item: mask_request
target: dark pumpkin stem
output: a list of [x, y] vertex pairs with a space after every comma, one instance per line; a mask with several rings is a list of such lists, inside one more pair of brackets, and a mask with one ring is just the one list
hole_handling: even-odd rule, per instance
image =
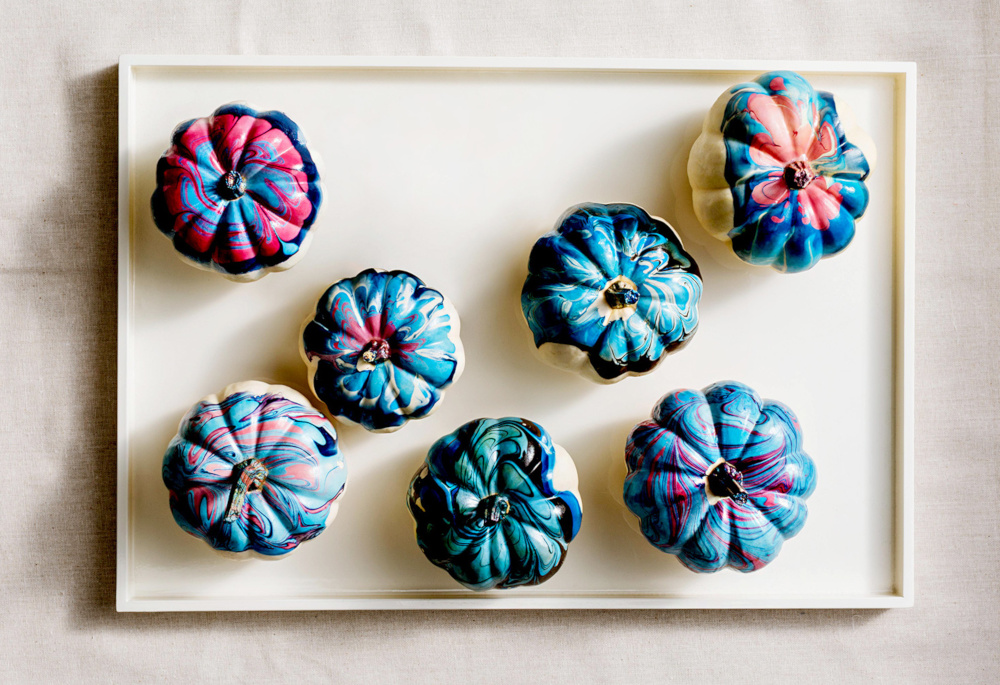
[[639, 294], [636, 289], [621, 281], [618, 281], [611, 284], [604, 292], [604, 296], [609, 306], [616, 310], [635, 305], [639, 299]]
[[388, 341], [381, 339], [372, 339], [364, 347], [362, 353], [362, 359], [369, 364], [377, 364], [386, 361], [391, 355], [391, 351]]
[[800, 159], [789, 164], [784, 168], [783, 175], [784, 180], [788, 188], [794, 190], [800, 190], [805, 188], [816, 177], [809, 163]]
[[506, 517], [510, 510], [510, 504], [508, 498], [501, 494], [492, 494], [480, 500], [476, 514], [477, 519], [482, 520], [485, 525], [491, 526], [496, 525]]
[[218, 186], [218, 192], [223, 199], [231, 201], [238, 199], [245, 194], [247, 186], [246, 179], [237, 170], [229, 170], [220, 180]]
[[710, 493], [716, 497], [723, 498], [728, 497], [741, 504], [745, 504], [748, 500], [748, 496], [742, 485], [743, 477], [741, 472], [729, 462], [722, 462], [707, 474], [707, 483]]
[[247, 495], [261, 490], [268, 473], [266, 468], [258, 459], [249, 459], [236, 465], [233, 472], [236, 480], [231, 491], [229, 506], [224, 520], [228, 522], [234, 522], [242, 512]]

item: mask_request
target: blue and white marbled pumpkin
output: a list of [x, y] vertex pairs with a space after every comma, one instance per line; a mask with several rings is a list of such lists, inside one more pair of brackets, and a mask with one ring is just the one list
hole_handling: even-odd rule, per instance
[[568, 209], [552, 231], [539, 238], [532, 250], [521, 299], [523, 313], [533, 334], [535, 345], [545, 360], [558, 367], [574, 370], [597, 382], [610, 383], [626, 377], [650, 372], [666, 355], [684, 345], [697, 330], [702, 283], [696, 262], [683, 248], [671, 226], [634, 205], [586, 203]]
[[387, 432], [399, 429], [410, 419], [422, 418], [434, 411], [443, 397], [445, 389], [458, 379], [464, 367], [464, 350], [459, 336], [460, 324], [456, 311], [444, 296], [408, 272], [368, 269], [353, 277], [334, 283], [320, 299], [314, 315], [307, 319], [302, 336], [302, 354], [309, 368], [309, 381], [313, 391], [333, 415], [357, 423], [373, 432]]
[[565, 450], [554, 444], [546, 431], [530, 420], [511, 418], [473, 420], [433, 444], [425, 462], [412, 481], [408, 495], [408, 506], [415, 520], [417, 543], [430, 561], [449, 572], [455, 580], [473, 590], [502, 589], [541, 583], [551, 577], [562, 565], [569, 544], [578, 533], [582, 515], [575, 465]]
[[339, 499], [346, 486], [347, 470], [337, 446], [336, 432], [332, 424], [301, 395], [290, 388], [249, 381], [228, 386], [221, 394], [201, 399], [182, 420], [177, 434], [170, 443], [163, 458], [162, 477], [168, 490], [171, 511], [178, 526], [222, 552], [255, 554], [273, 558], [293, 551], [300, 543], [318, 536], [335, 516]]
[[679, 390], [666, 394], [653, 410], [652, 418], [635, 426], [628, 438], [625, 457], [628, 470], [623, 493], [625, 504], [639, 519], [643, 535], [658, 549], [677, 556], [686, 567], [696, 572], [714, 572], [728, 566], [744, 572], [758, 570], [776, 557], [784, 541], [800, 532], [807, 518], [806, 500], [816, 488], [816, 473], [813, 461], [801, 448], [801, 430], [793, 412], [778, 402], [762, 399], [751, 387], [735, 382], [720, 382], [699, 391]]

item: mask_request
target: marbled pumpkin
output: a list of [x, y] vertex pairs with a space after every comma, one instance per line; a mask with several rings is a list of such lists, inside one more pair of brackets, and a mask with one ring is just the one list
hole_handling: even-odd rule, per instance
[[609, 383], [652, 371], [666, 355], [687, 343], [697, 330], [702, 283], [698, 266], [685, 250], [671, 226], [634, 205], [587, 203], [570, 208], [558, 221], [555, 229], [539, 238], [530, 254], [527, 277], [521, 295], [522, 311], [534, 337], [534, 344], [545, 360], [556, 366], [573, 370], [596, 382]]
[[780, 403], [761, 399], [755, 391], [740, 383], [724, 381], [699, 391], [679, 390], [665, 395], [654, 408], [651, 419], [636, 425], [628, 438], [625, 457], [628, 471], [623, 492], [625, 505], [638, 517], [643, 535], [658, 549], [677, 556], [686, 567], [697, 572], [714, 572], [728, 566], [744, 572], [760, 569], [776, 557], [784, 541], [800, 532], [807, 519], [806, 500], [816, 488], [816, 473], [813, 460], [803, 451], [800, 426], [793, 412]]
[[820, 259], [837, 254], [847, 247], [855, 235], [855, 224], [868, 206], [869, 194], [865, 182], [874, 159], [874, 145], [842, 107], [839, 113], [832, 94], [815, 90], [807, 80], [792, 71], [774, 71], [729, 89], [719, 98], [705, 119], [703, 130], [691, 151], [688, 168], [696, 214], [705, 228], [719, 239], [729, 240], [736, 255], [750, 264], [769, 266], [781, 272], [798, 272], [812, 268]]
[[582, 516], [575, 465], [566, 451], [554, 444], [546, 431], [533, 422], [520, 418], [473, 420], [436, 442], [410, 485], [407, 503], [415, 520], [417, 543], [431, 562], [449, 572], [455, 580], [473, 590], [499, 589], [538, 584], [550, 578], [562, 566], [569, 544], [578, 533]]
[[408, 420], [426, 417], [438, 407], [447, 388], [459, 378], [464, 367], [464, 352], [460, 337], [460, 322], [456, 310], [441, 293], [427, 286], [417, 277], [404, 271], [384, 271], [369, 269], [353, 277], [334, 283], [320, 298], [314, 314], [307, 319], [302, 334], [302, 355], [309, 368], [309, 382], [314, 392], [333, 415], [361, 425], [370, 431], [387, 432], [401, 428]]
[[170, 443], [163, 458], [162, 477], [168, 490], [170, 507], [177, 525], [221, 552], [251, 552], [267, 557], [281, 556], [320, 534], [336, 514], [339, 499], [345, 489], [347, 470], [338, 449], [335, 428], [300, 394], [289, 388], [252, 381], [230, 385], [220, 394], [201, 399], [182, 420], [177, 434]]
[[211, 116], [184, 122], [174, 130], [171, 147], [161, 156], [156, 170], [157, 186], [151, 201], [154, 220], [161, 232], [171, 239], [178, 253], [193, 265], [218, 272], [234, 281], [253, 281], [273, 270], [284, 270], [294, 265], [303, 256], [322, 196], [318, 171], [298, 126], [281, 112], [259, 112], [245, 105], [231, 104], [218, 108]]

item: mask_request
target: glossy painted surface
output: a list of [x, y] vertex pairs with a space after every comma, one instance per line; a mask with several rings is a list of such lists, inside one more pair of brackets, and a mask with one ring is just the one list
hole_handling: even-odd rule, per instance
[[368, 269], [354, 277], [335, 282], [320, 298], [314, 314], [307, 321], [302, 334], [302, 354], [309, 367], [309, 380], [314, 392], [333, 415], [360, 424], [370, 431], [391, 431], [400, 428], [409, 420], [427, 416], [439, 405], [446, 388], [459, 378], [464, 367], [464, 353], [460, 337], [460, 323], [456, 311], [441, 293], [424, 285], [420, 279], [404, 271], [388, 272]]
[[175, 128], [171, 145], [157, 163], [157, 187], [151, 202], [155, 224], [172, 242], [179, 253], [197, 266], [217, 271], [234, 280], [253, 281], [271, 271], [290, 267], [301, 255], [322, 198], [318, 172], [298, 126], [281, 112], [259, 112], [245, 105], [231, 104], [218, 108], [211, 116], [186, 122]]
[[669, 225], [633, 205], [587, 203], [570, 208], [557, 223], [556, 228], [539, 239], [532, 250], [521, 298], [522, 309], [540, 352], [554, 346], [559, 351], [546, 357], [553, 363], [578, 370], [597, 382], [611, 382], [650, 371], [669, 353], [684, 345], [697, 330], [702, 283], [698, 267]]
[[175, 521], [183, 529], [220, 551], [240, 553], [248, 551], [271, 557], [286, 554], [323, 531], [336, 512], [337, 501], [345, 489], [347, 471], [338, 449], [335, 428], [299, 394], [288, 388], [249, 381], [229, 387], [219, 396], [210, 396], [197, 403], [184, 418], [163, 459], [162, 478], [169, 492], [169, 502]]
[[[752, 264], [771, 266], [779, 271], [798, 272], [812, 268], [820, 259], [842, 252], [855, 236], [855, 221], [863, 215], [870, 197], [865, 182], [871, 168], [862, 150], [848, 139], [832, 93], [817, 91], [801, 76], [788, 70], [765, 73], [751, 82], [736, 85], [723, 95], [725, 102], [720, 121], [715, 121], [716, 112], [710, 113], [705, 132], [715, 141], [718, 135], [709, 129], [716, 127], [725, 146], [725, 164], [721, 171], [731, 192], [732, 207], [728, 225], [709, 227], [713, 232], [725, 230], [737, 256]], [[712, 156], [715, 145], [696, 145], [692, 155]], [[699, 213], [704, 223], [713, 211], [704, 205]], [[701, 183], [698, 172], [692, 173], [692, 184], [697, 191]], [[694, 167], [705, 164], [705, 160], [691, 159]]]
[[541, 583], [557, 572], [565, 558], [568, 545], [578, 533], [583, 509], [576, 488], [576, 472], [569, 455], [553, 444], [551, 438], [540, 426], [524, 419], [511, 417], [499, 419], [479, 419], [468, 423], [436, 442], [410, 485], [407, 503], [416, 523], [417, 543], [430, 561], [449, 572], [455, 580], [473, 590], [502, 589]]
[[[795, 415], [781, 403], [762, 399], [753, 389], [736, 382], [715, 383], [702, 391], [678, 390], [665, 395], [653, 410], [652, 418], [637, 425], [628, 437], [625, 459], [628, 470], [623, 493], [625, 504], [639, 519], [643, 534], [658, 549], [676, 555], [687, 568], [699, 572], [714, 572], [728, 566], [744, 572], [758, 570], [776, 557], [784, 541], [800, 532], [807, 518], [806, 500], [816, 488], [815, 463], [801, 448], [801, 431]], [[730, 490], [718, 485], [725, 480]], [[729, 471], [728, 478], [720, 469]]]

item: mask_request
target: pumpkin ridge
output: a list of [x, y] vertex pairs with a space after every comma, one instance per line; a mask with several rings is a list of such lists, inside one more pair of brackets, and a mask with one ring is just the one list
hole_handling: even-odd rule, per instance
[[[690, 440], [683, 437], [681, 432], [686, 429], [685, 424], [672, 417], [670, 425], [657, 426], [662, 433], [674, 437], [670, 444], [671, 449], [685, 449], [685, 455], [694, 455], [705, 460], [705, 464], [699, 466], [698, 471], [684, 463], [686, 469], [683, 473], [689, 477], [701, 480], [716, 461], [722, 458], [718, 440], [717, 432], [713, 431], [710, 435], [714, 440], [714, 444], [706, 444], [707, 450], [698, 449], [698, 445], [693, 444]], [[667, 462], [672, 470], [676, 468], [675, 464]], [[704, 454], [708, 450], [713, 454]], [[660, 471], [667, 470], [661, 466]], [[678, 474], [683, 471], [677, 470]]]
[[[760, 419], [764, 402], [755, 391], [742, 384], [716, 384], [706, 389], [705, 395], [719, 440], [720, 456], [725, 459], [727, 454], [734, 453], [737, 458], [742, 455]], [[750, 404], [753, 408], [752, 412], [743, 417], [727, 413], [723, 414], [723, 405], [730, 405], [737, 394], [750, 400]], [[738, 431], [737, 437], [741, 442], [727, 443], [723, 447], [722, 438], [724, 429], [728, 426], [732, 430], [724, 430], [727, 434]], [[725, 421], [724, 416], [730, 416], [739, 420], [740, 424], [730, 424]], [[727, 392], [724, 396], [716, 395], [723, 392]], [[711, 401], [718, 396], [719, 402]]]
[[171, 144], [164, 156], [168, 158], [175, 156], [194, 164], [196, 168], [215, 175], [217, 180], [223, 176], [225, 172], [212, 144], [207, 126], [204, 132], [204, 141], [197, 147], [208, 146], [208, 154], [205, 155], [205, 160], [209, 163], [207, 167], [199, 157], [197, 148], [194, 149], [183, 139], [200, 120], [195, 118], [181, 124], [175, 128], [171, 140]]
[[[708, 536], [721, 537], [712, 530], [711, 520], [713, 513], [713, 507], [708, 507], [705, 511], [696, 530], [683, 542], [679, 542], [675, 547], [681, 549], [677, 556], [685, 566], [697, 571], [696, 561], [703, 561], [708, 562], [708, 567], [712, 570], [719, 570], [728, 565], [728, 554], [723, 563], [719, 563], [721, 557], [716, 554], [712, 559], [702, 553], [702, 546], [699, 541], [703, 539], [712, 539]], [[720, 517], [720, 521], [725, 521], [728, 535], [728, 530], [732, 528], [728, 518]], [[707, 550], [715, 552], [714, 547]]]
[[[246, 157], [249, 150], [255, 142], [260, 141], [264, 135], [277, 128], [268, 118], [266, 113], [262, 113], [250, 114], [250, 113], [238, 115], [234, 123], [242, 116], [252, 116], [254, 119], [243, 141], [237, 157], [234, 161], [233, 167], [234, 169], [247, 167], [247, 161]], [[264, 122], [268, 128], [262, 130], [261, 122]], [[286, 133], [278, 129], [283, 134], [288, 137]]]
[[[209, 443], [209, 435], [204, 435], [194, 426], [190, 425], [188, 417], [196, 413], [193, 411], [188, 413], [182, 421], [182, 430], [176, 438], [178, 447], [185, 442], [199, 448], [208, 454], [216, 456], [225, 461], [231, 467], [242, 460], [242, 449], [235, 440], [228, 424], [224, 436], [228, 440], [228, 444], [216, 446]], [[232, 448], [232, 456], [218, 450], [226, 447]], [[204, 411], [205, 405], [200, 404], [195, 407]]]
[[[613, 249], [617, 247], [613, 234], [614, 226], [607, 216], [591, 214], [588, 210], [583, 210], [588, 212], [588, 216], [597, 219], [608, 219], [607, 223], [611, 223], [610, 227], [603, 222], [594, 222], [591, 229], [589, 221], [587, 230], [577, 227], [572, 227], [568, 230], [558, 234], [562, 240], [576, 248], [597, 270], [607, 282], [622, 274], [616, 272], [618, 265], [618, 254], [614, 255], [614, 264], [605, 264], [585, 240], [587, 232], [599, 238], [592, 243], [607, 249], [609, 242]], [[612, 235], [607, 235], [609, 227]]]
[[[295, 236], [280, 240], [284, 243], [294, 243], [297, 247], [305, 237], [306, 231], [303, 231], [303, 222], [286, 218], [278, 212], [279, 208], [271, 206], [267, 198], [256, 190], [247, 188], [246, 195], [249, 196], [254, 203], [256, 211], [265, 215], [265, 218], [269, 218], [274, 222], [279, 222], [288, 226], [294, 227], [297, 231]], [[277, 234], [279, 230], [268, 224], [267, 229], [271, 232]]]
[[192, 151], [189, 146], [173, 144], [165, 154], [166, 162], [162, 167], [165, 173], [169, 168], [178, 169], [183, 166], [178, 164], [175, 160], [180, 159], [194, 166], [209, 183], [203, 183], [206, 188], [213, 187], [226, 173], [216, 155], [214, 149], [211, 149], [210, 143], [204, 143], [210, 147], [210, 152], [202, 160], [196, 151]]
[[[775, 530], [780, 539], [785, 540], [797, 535], [805, 523], [809, 508], [803, 498], [797, 496], [787, 495], [774, 490], [770, 490], [771, 497], [787, 501], [784, 506], [775, 506], [773, 510], [765, 510], [753, 497], [749, 498], [754, 507], [769, 523]], [[794, 516], [789, 516], [788, 511], [791, 507], [795, 508]], [[789, 524], [784, 523], [788, 518]]]
[[[700, 277], [690, 276], [688, 272], [679, 269], [668, 274], [663, 285], [655, 289], [649, 284], [651, 280], [659, 286], [661, 280], [658, 275], [647, 277], [640, 286], [641, 297], [654, 298], [660, 303], [660, 307], [650, 307], [636, 306], [636, 312], [650, 328], [655, 336], [668, 335], [680, 325], [682, 335], [676, 342], [685, 342], [697, 331], [697, 302], [701, 297]], [[679, 282], [690, 282], [692, 287], [688, 303], [691, 316], [685, 317], [672, 286]], [[657, 320], [662, 319], [665, 310], [669, 317], [676, 320], [669, 330], [662, 330], [656, 322], [650, 320], [654, 315]], [[685, 318], [695, 320], [694, 326], [688, 330]], [[669, 294], [670, 302], [665, 301], [661, 294]]]
[[[600, 291], [607, 279], [605, 275], [588, 255], [584, 254], [576, 245], [566, 240], [562, 234], [554, 230], [543, 235], [536, 243], [529, 256], [528, 280], [533, 281], [537, 287], [566, 285], [562, 279], [563, 270], [553, 263], [560, 261], [560, 251], [567, 252], [562, 261], [569, 259], [579, 265], [577, 270], [589, 272], [594, 282], [577, 280], [572, 284], [576, 287], [580, 287]], [[522, 293], [528, 288], [526, 283]], [[589, 264], [591, 268], [584, 268]]]
[[[244, 510], [251, 509], [260, 520], [268, 522], [271, 527], [269, 531], [258, 531], [251, 526], [247, 528], [248, 548], [254, 548], [264, 545], [272, 549], [279, 549], [273, 540], [286, 540], [291, 537], [296, 523], [288, 519], [284, 512], [271, 506], [262, 492], [257, 492], [255, 497], [248, 496], [244, 505]], [[241, 511], [238, 518], [250, 517]]]

